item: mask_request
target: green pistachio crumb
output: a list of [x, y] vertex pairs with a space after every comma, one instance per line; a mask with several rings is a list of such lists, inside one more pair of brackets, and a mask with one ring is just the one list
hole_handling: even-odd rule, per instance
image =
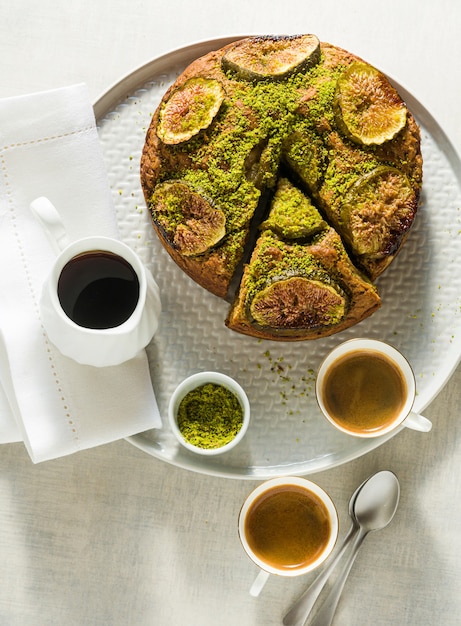
[[192, 445], [206, 449], [220, 448], [233, 440], [240, 430], [243, 424], [243, 410], [238, 399], [235, 394], [224, 386], [214, 383], [207, 383], [189, 392], [180, 404], [177, 419], [178, 427], [185, 440]]

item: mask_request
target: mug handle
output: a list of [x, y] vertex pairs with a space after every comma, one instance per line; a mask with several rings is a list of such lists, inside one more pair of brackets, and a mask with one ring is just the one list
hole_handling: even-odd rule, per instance
[[45, 197], [38, 197], [29, 205], [32, 212], [44, 229], [52, 246], [55, 253], [58, 254], [68, 245], [69, 241], [63, 222], [58, 212], [52, 203]]
[[261, 569], [251, 586], [250, 591], [250, 595], [254, 597], [258, 597], [266, 583], [270, 575], [269, 573]]
[[403, 423], [404, 426], [421, 432], [429, 432], [432, 428], [432, 422], [425, 417], [419, 414], [411, 412], [405, 419]]

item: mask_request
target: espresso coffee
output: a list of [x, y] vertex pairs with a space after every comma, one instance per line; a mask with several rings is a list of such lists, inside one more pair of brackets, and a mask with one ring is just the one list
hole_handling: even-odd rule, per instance
[[325, 375], [321, 393], [326, 410], [332, 419], [341, 427], [353, 433], [362, 433], [379, 432], [392, 424], [399, 416], [406, 401], [407, 389], [404, 376], [397, 366], [384, 354], [371, 350], [358, 350], [340, 357], [330, 366]]
[[139, 297], [139, 282], [137, 274], [133, 268], [125, 259], [111, 252], [95, 250], [78, 255], [71, 259], [63, 268], [60, 275], [57, 288], [58, 297], [62, 308], [68, 317], [74, 322], [80, 326], [93, 329], [105, 329], [117, 327], [129, 319], [137, 305]]
[[296, 485], [280, 485], [264, 492], [252, 503], [245, 520], [245, 534], [249, 547], [257, 557], [271, 567], [281, 570], [291, 570], [304, 568], [317, 559], [324, 551], [329, 541], [332, 532], [329, 514], [324, 504], [318, 496], [304, 488]]

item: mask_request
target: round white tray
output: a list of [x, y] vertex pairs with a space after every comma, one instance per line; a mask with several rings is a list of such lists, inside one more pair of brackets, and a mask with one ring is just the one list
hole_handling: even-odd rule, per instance
[[[235, 39], [235, 37], [202, 42], [171, 52], [141, 67], [120, 81], [99, 98], [94, 107], [122, 239], [134, 248], [152, 271], [161, 289], [163, 309], [159, 330], [148, 348], [152, 380], [164, 425], [163, 429], [150, 431], [128, 438], [129, 442], [157, 458], [183, 468], [211, 475], [235, 478], [265, 479], [281, 475], [310, 474], [351, 460], [382, 444], [386, 438], [370, 441], [356, 439], [336, 432], [321, 416], [314, 395], [315, 373], [322, 358], [337, 343], [356, 336], [377, 338], [390, 342], [403, 352], [413, 365], [417, 381], [416, 411], [421, 413], [446, 383], [461, 358], [461, 163], [450, 142], [438, 124], [418, 101], [392, 80], [421, 126], [424, 163], [424, 181], [421, 207], [407, 242], [399, 256], [377, 283], [383, 302], [382, 308], [371, 317], [353, 328], [327, 339], [295, 343], [284, 343], [261, 341], [234, 333], [224, 327], [228, 305], [194, 283], [175, 265], [156, 238], [142, 194], [139, 178], [139, 160], [150, 119], [167, 87], [192, 60]], [[167, 415], [168, 400], [179, 382], [188, 375], [203, 370], [217, 370], [232, 376], [245, 388], [251, 404], [252, 422], [244, 441], [235, 449], [219, 457], [204, 459], [179, 447], [168, 426]], [[415, 438], [426, 435], [415, 433]]]

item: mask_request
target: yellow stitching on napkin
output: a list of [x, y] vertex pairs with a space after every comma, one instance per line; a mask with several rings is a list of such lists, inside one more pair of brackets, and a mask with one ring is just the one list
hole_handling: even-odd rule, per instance
[[[37, 295], [31, 278], [16, 221], [15, 206], [13, 203], [6, 161], [2, 151], [12, 148], [25, 146], [36, 143], [42, 140], [32, 140], [32, 141], [15, 144], [0, 149], [0, 156], [1, 168], [4, 180], [6, 192], [15, 239], [17, 243], [30, 294], [31, 294], [36, 316], [40, 323], [42, 331], [42, 335], [48, 355], [51, 372], [55, 382], [57, 392], [59, 395], [68, 425], [72, 434], [73, 439], [79, 450], [79, 435], [75, 418], [73, 418], [63, 391], [56, 367], [53, 361], [53, 352], [47, 335], [41, 321]], [[44, 138], [43, 141], [61, 138], [90, 131], [92, 128], [88, 128], [54, 137]]]

